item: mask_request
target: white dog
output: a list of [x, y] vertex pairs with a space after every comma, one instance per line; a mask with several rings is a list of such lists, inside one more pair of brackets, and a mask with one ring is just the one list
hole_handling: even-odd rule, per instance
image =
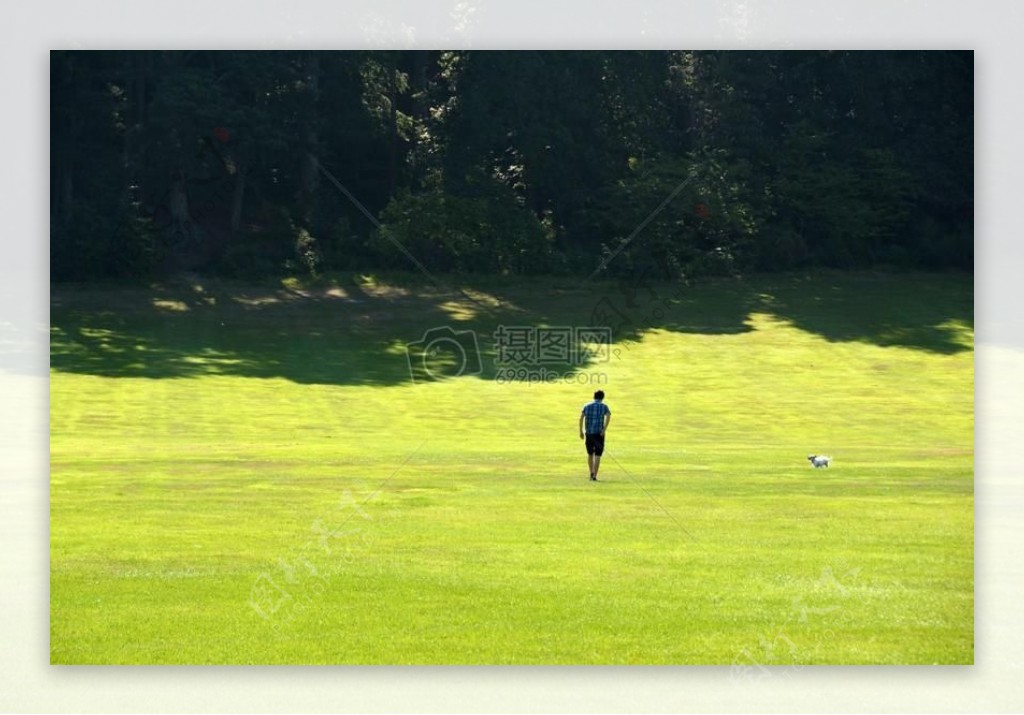
[[811, 455], [807, 457], [813, 468], [828, 468], [832, 457], [827, 456]]

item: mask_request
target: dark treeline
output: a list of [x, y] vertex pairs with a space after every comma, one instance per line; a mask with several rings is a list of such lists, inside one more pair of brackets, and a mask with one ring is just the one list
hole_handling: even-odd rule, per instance
[[[589, 274], [616, 252], [606, 271], [653, 270], [666, 277], [815, 267], [971, 268], [973, 264], [973, 55], [969, 52], [760, 52], [232, 51], [60, 52], [51, 55], [51, 269], [54, 280], [140, 277], [184, 268], [245, 277], [278, 272], [413, 268], [398, 243], [432, 271]], [[379, 230], [359, 206], [384, 224]]]

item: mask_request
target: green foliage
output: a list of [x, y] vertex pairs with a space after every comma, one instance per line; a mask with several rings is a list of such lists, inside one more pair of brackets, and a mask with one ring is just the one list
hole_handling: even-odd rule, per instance
[[776, 198], [773, 207], [776, 219], [769, 230], [780, 231], [783, 236], [801, 235], [804, 240], [803, 255], [795, 257], [811, 263], [846, 268], [862, 267], [900, 261], [901, 232], [907, 232], [913, 192], [912, 176], [900, 166], [894, 151], [886, 149], [861, 149], [848, 158], [833, 158], [828, 155], [828, 138], [804, 124], [795, 129], [789, 140], [774, 189]]
[[166, 245], [149, 217], [141, 214], [136, 206], [105, 211], [91, 202], [79, 201], [73, 205], [70, 222], [65, 226], [56, 226], [52, 229], [51, 246], [51, 278], [58, 281], [67, 280], [78, 281], [95, 279], [127, 280], [152, 276], [159, 268], [166, 254]]
[[325, 232], [323, 239], [318, 241], [319, 252], [325, 269], [334, 270], [355, 270], [365, 265], [371, 261], [370, 250], [365, 239], [356, 233], [347, 217], [341, 216]]
[[730, 158], [720, 151], [691, 152], [683, 161], [663, 155], [646, 160], [630, 158], [629, 175], [599, 192], [590, 204], [585, 215], [585, 224], [593, 236], [602, 237], [602, 256], [611, 275], [623, 275], [637, 271], [650, 271], [665, 278], [710, 275], [730, 275], [743, 268], [743, 256], [756, 230], [752, 208], [745, 201], [736, 174], [743, 168], [730, 164]]
[[51, 230], [51, 279], [56, 280], [80, 280], [102, 276], [104, 271], [104, 262], [107, 256], [106, 245], [115, 227], [103, 214], [90, 204], [80, 204], [71, 209], [71, 219], [67, 223], [53, 226]]
[[284, 270], [285, 259], [276, 248], [261, 240], [248, 237], [246, 239], [235, 241], [227, 247], [216, 266], [217, 272], [226, 277], [244, 279], [257, 279], [281, 274]]
[[306, 229], [302, 228], [297, 230], [295, 242], [295, 252], [300, 266], [312, 276], [316, 276], [323, 259], [319, 247], [318, 241]]
[[392, 267], [407, 267], [407, 259], [395, 245], [396, 241], [432, 271], [523, 274], [543, 271], [552, 262], [550, 234], [532, 213], [520, 207], [510, 195], [468, 198], [431, 192], [420, 194], [405, 194], [392, 201], [382, 214], [382, 227], [373, 238], [372, 248]]
[[[435, 270], [588, 273], [611, 254], [610, 274], [649, 268], [666, 276], [727, 275], [747, 270], [776, 271], [811, 266], [969, 268], [973, 266], [973, 58], [970, 52], [653, 52], [508, 52], [411, 50], [378, 52], [54, 52], [51, 63], [51, 176], [53, 277], [124, 276], [180, 266], [242, 275], [290, 262], [296, 270], [363, 269], [414, 265], [378, 235], [365, 210], [408, 239], [413, 257]], [[295, 221], [281, 241], [262, 238], [276, 231], [266, 219], [268, 204]], [[158, 241], [146, 225], [120, 220], [130, 214], [165, 232]], [[692, 170], [692, 183], [658, 209]], [[327, 167], [343, 189], [326, 180], [317, 167]], [[261, 236], [256, 242], [238, 243], [242, 235]], [[128, 193], [138, 205], [126, 211]]]
[[[287, 271], [289, 266], [296, 267], [299, 254], [297, 248], [298, 230], [289, 212], [281, 207], [265, 206], [259, 213], [258, 229], [244, 232], [232, 238], [214, 268], [225, 276], [236, 278], [255, 279], [281, 275]], [[305, 269], [308, 273], [308, 264]]]
[[397, 53], [378, 52], [366, 54], [360, 67], [363, 90], [362, 103], [366, 111], [374, 120], [374, 125], [382, 132], [394, 130], [396, 134], [404, 139], [409, 139], [412, 132], [413, 119], [398, 108], [398, 99], [409, 92], [409, 74], [396, 67]]
[[112, 238], [108, 260], [104, 262], [113, 278], [126, 279], [151, 276], [159, 267], [166, 255], [166, 249], [160, 241], [159, 233], [154, 229], [151, 218], [139, 214], [137, 210], [130, 210], [116, 229]]

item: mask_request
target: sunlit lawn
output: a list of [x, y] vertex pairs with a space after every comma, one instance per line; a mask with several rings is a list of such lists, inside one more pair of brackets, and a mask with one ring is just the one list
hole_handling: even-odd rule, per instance
[[[816, 278], [772, 277], [623, 291], [620, 286], [559, 280], [452, 280], [465, 295], [410, 280], [348, 277], [282, 287], [196, 282], [142, 288], [54, 288], [52, 305], [51, 382], [51, 658], [54, 663], [695, 663], [736, 664], [739, 677], [758, 665], [829, 663], [973, 663], [973, 296], [970, 276], [827, 274]], [[546, 385], [496, 381], [492, 334], [498, 325], [585, 326], [610, 305], [618, 319], [613, 350]], [[438, 382], [410, 380], [404, 345], [443, 325], [476, 333], [483, 372]], [[576, 426], [579, 408], [599, 386], [614, 414], [599, 483], [590, 483]], [[814, 452], [834, 457], [831, 469], [812, 470], [805, 458]]]

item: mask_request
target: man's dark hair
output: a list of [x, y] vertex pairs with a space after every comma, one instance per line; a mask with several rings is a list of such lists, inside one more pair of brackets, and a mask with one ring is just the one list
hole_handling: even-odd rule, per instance
[[601, 390], [599, 390], [594, 393], [594, 399], [597, 400], [601, 400], [605, 397], [605, 393]]

